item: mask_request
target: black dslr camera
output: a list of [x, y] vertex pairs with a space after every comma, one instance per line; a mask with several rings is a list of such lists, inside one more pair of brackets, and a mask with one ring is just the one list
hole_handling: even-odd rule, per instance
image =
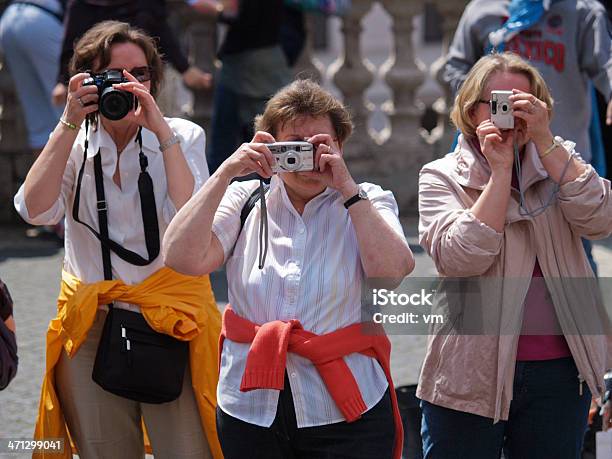
[[137, 108], [138, 100], [132, 93], [113, 88], [114, 84], [128, 82], [129, 80], [125, 78], [120, 70], [108, 70], [99, 74], [90, 73], [91, 77], [84, 80], [83, 86], [95, 85], [98, 89], [99, 100], [98, 101], [100, 113], [109, 120], [119, 120], [126, 116], [131, 110]]

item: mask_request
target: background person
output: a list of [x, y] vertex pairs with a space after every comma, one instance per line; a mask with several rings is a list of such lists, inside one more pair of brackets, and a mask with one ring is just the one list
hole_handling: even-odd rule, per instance
[[[163, 248], [166, 264], [182, 272], [199, 276], [226, 265], [231, 308], [225, 309], [217, 413], [218, 434], [226, 458], [277, 458], [296, 457], [399, 458], [401, 453], [401, 423], [387, 365], [390, 346], [384, 334], [374, 340], [361, 332], [361, 286], [367, 276], [400, 279], [412, 271], [415, 263], [399, 222], [397, 205], [392, 193], [370, 183], [355, 184], [342, 157], [342, 147], [353, 129], [347, 108], [312, 81], [299, 80], [280, 90], [266, 105], [265, 113], [255, 121], [257, 132], [251, 142], [243, 144], [221, 165], [197, 195], [181, 210], [168, 229]], [[301, 141], [306, 139], [316, 146], [316, 171], [272, 173], [273, 158], [265, 144], [277, 141]], [[257, 186], [257, 181], [229, 182], [252, 171], [272, 181], [265, 199], [269, 231], [267, 257], [262, 270], [255, 261], [259, 250], [257, 226], [265, 214], [257, 203], [241, 229], [241, 211]], [[293, 343], [308, 335], [317, 349], [329, 349], [320, 340], [332, 340], [339, 355], [329, 362], [330, 367], [343, 366], [342, 374], [326, 375], [315, 357]], [[376, 359], [359, 353], [378, 344], [386, 348]], [[287, 355], [276, 362], [271, 353], [254, 351], [260, 339], [266, 340], [263, 349], [277, 349], [274, 355]], [[257, 323], [262, 333], [250, 335]]]
[[[208, 352], [218, 340], [219, 318], [209, 282], [203, 278], [188, 279], [164, 268], [162, 259], [155, 252], [171, 219], [208, 177], [205, 155], [205, 134], [201, 127], [183, 119], [163, 117], [155, 101], [161, 83], [162, 63], [152, 38], [126, 23], [107, 21], [98, 24], [84, 34], [75, 46], [67, 102], [61, 119], [15, 198], [16, 209], [25, 220], [33, 224], [53, 224], [66, 215], [65, 254], [57, 318], [51, 321], [47, 337], [47, 362], [35, 438], [67, 438], [66, 425], [81, 457], [144, 457], [142, 418], [155, 456], [165, 458], [193, 458], [219, 456], [214, 423], [214, 390], [216, 383], [216, 352]], [[113, 302], [113, 310], [125, 310], [143, 314], [154, 331], [191, 341], [191, 353], [198, 352], [199, 359], [188, 362], [180, 395], [175, 400], [161, 404], [144, 403], [112, 393], [92, 380], [92, 371], [107, 323], [107, 304]], [[84, 85], [90, 75], [85, 68], [97, 73], [116, 70], [128, 80], [112, 87], [138, 99], [138, 107], [117, 120], [109, 119], [99, 106], [99, 91], [96, 85]], [[81, 221], [101, 233], [106, 226], [109, 238], [124, 248], [149, 257], [138, 266], [112, 250], [107, 264], [99, 239]], [[104, 205], [100, 205], [98, 178], [104, 191]], [[87, 116], [91, 125], [89, 130], [80, 127]], [[102, 221], [100, 210], [106, 210], [107, 226]], [[156, 223], [149, 225], [152, 213]], [[193, 306], [190, 297], [199, 300]]]
[[0, 390], [4, 390], [16, 375], [18, 363], [17, 348], [15, 333], [16, 328], [13, 316], [13, 302], [7, 287], [0, 279]]
[[203, 13], [216, 15], [219, 21], [227, 24], [227, 32], [218, 52], [221, 67], [215, 81], [210, 141], [207, 158], [211, 174], [229, 157], [241, 143], [249, 141], [254, 135], [252, 121], [257, 114], [262, 113], [267, 100], [282, 87], [291, 81], [291, 71], [281, 44], [281, 31], [285, 16], [283, 0], [201, 0], [193, 2], [192, 7]]
[[8, 68], [11, 74], [25, 118], [29, 146], [35, 157], [40, 153], [57, 123], [63, 110], [53, 105], [51, 95], [54, 85], [53, 75], [57, 75], [63, 30], [62, 24], [65, 2], [58, 0], [37, 0], [26, 2], [12, 1], [4, 12], [0, 21], [0, 45]]
[[[511, 330], [485, 330], [481, 335], [441, 334], [431, 335], [417, 393], [422, 400], [424, 454], [426, 458], [499, 458], [503, 447], [506, 458], [577, 458], [580, 454], [592, 392], [597, 397], [602, 396], [603, 374], [611, 365], [611, 354], [605, 338], [610, 332], [608, 317], [599, 315], [601, 301], [593, 291], [584, 291], [593, 275], [579, 238], [599, 239], [609, 236], [612, 228], [612, 200], [609, 181], [601, 177], [575, 154], [572, 143], [560, 143], [551, 133], [552, 97], [541, 74], [531, 65], [512, 52], [482, 57], [468, 74], [457, 95], [450, 117], [461, 132], [455, 152], [422, 167], [419, 183], [420, 243], [432, 258], [440, 275], [453, 278], [482, 277], [493, 285], [497, 278], [511, 286], [498, 292], [495, 304], [487, 304], [489, 315], [496, 304], [499, 314], [494, 323], [511, 325]], [[515, 119], [515, 129], [502, 131], [492, 122], [489, 103], [492, 90], [508, 90]], [[597, 323], [604, 330], [595, 334], [592, 321], [583, 326], [586, 317]], [[568, 285], [581, 287], [579, 294]]]
[[64, 26], [65, 30], [61, 47], [59, 70], [56, 74], [56, 84], [53, 90], [53, 99], [56, 105], [64, 105], [67, 93], [67, 84], [69, 77], [69, 63], [74, 52], [73, 45], [84, 33], [97, 23], [106, 20], [115, 20], [125, 22], [142, 29], [156, 39], [156, 43], [162, 56], [180, 73], [186, 86], [193, 90], [202, 90], [211, 88], [212, 79], [211, 75], [190, 64], [168, 23], [168, 12], [165, 0], [71, 0], [67, 8]]

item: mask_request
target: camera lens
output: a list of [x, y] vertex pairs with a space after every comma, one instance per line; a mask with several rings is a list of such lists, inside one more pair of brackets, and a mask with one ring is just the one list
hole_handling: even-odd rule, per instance
[[504, 102], [501, 106], [501, 111], [504, 113], [508, 111], [508, 105], [505, 103]]
[[100, 113], [109, 120], [119, 120], [126, 116], [133, 107], [134, 103], [133, 102], [134, 97], [132, 94], [109, 87], [104, 90], [100, 98]]
[[296, 158], [292, 157], [288, 157], [290, 158], [287, 158], [287, 164], [292, 165], [294, 165], [296, 162]]

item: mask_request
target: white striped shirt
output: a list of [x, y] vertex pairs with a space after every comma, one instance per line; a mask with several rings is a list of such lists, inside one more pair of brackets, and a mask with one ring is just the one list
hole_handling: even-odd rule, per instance
[[[262, 324], [276, 320], [298, 319], [305, 329], [316, 334], [325, 334], [361, 321], [361, 286], [365, 278], [354, 228], [340, 193], [329, 188], [307, 203], [301, 217], [288, 198], [282, 179], [274, 175], [266, 201], [268, 210], [269, 246], [263, 270], [258, 269], [258, 228], [260, 216], [259, 201], [251, 212], [239, 236], [240, 213], [247, 200], [258, 185], [258, 181], [234, 182], [227, 190], [216, 213], [213, 224], [213, 231], [222, 244], [225, 254], [229, 301], [236, 314], [255, 323]], [[276, 414], [279, 391], [266, 388], [242, 393], [239, 389], [250, 345], [225, 340], [221, 358], [221, 365], [217, 396], [219, 407], [228, 414], [246, 422], [266, 427], [271, 426]], [[286, 367], [293, 396], [298, 427], [318, 426], [344, 421], [343, 416], [335, 404], [313, 364], [304, 358], [289, 352]], [[381, 399], [388, 385], [383, 370], [375, 359], [359, 354], [351, 354], [344, 358], [359, 386], [365, 403], [369, 410]], [[372, 184], [364, 183], [363, 187], [375, 208], [397, 233], [405, 238], [398, 217], [397, 205], [392, 193]]]

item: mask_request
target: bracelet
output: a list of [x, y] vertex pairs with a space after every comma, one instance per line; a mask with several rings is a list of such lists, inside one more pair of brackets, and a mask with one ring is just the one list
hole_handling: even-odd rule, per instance
[[72, 130], [76, 130], [77, 129], [77, 125], [73, 123], [66, 121], [63, 117], [58, 120], [63, 124], [63, 125]]
[[180, 139], [174, 132], [171, 137], [168, 139], [160, 143], [159, 148], [160, 151], [163, 152], [172, 146], [176, 144], [180, 143]]
[[552, 143], [545, 151], [542, 155], [539, 155], [539, 158], [542, 159], [544, 158], [552, 152], [557, 147], [558, 147], [562, 146], [561, 142], [560, 142], [555, 138], [553, 138], [553, 142]]

